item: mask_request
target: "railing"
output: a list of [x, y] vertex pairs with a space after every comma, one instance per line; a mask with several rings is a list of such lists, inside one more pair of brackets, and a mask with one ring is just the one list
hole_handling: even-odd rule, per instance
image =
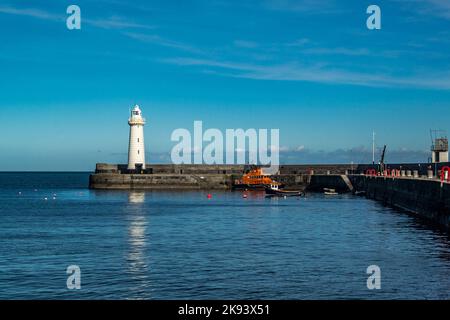
[[132, 117], [128, 119], [128, 123], [131, 124], [144, 124], [146, 123], [146, 119], [141, 117], [142, 118], [137, 118], [137, 119]]

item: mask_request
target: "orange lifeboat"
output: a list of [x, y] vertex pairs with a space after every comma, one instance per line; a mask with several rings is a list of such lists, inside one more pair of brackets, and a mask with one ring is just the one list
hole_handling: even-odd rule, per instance
[[266, 187], [270, 187], [272, 185], [277, 185], [278, 187], [282, 187], [282, 185], [270, 178], [270, 175], [264, 174], [261, 168], [252, 168], [248, 173], [244, 174], [242, 178], [234, 181], [233, 188], [236, 189], [250, 189], [265, 190]]

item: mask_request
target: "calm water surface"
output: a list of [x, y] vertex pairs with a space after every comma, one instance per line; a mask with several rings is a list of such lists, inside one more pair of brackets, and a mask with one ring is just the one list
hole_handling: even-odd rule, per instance
[[[5, 299], [211, 299], [346, 299], [350, 298], [373, 299], [450, 299], [450, 241], [447, 235], [424, 224], [418, 219], [382, 206], [376, 202], [348, 195], [332, 197], [313, 194], [301, 199], [265, 199], [262, 193], [254, 193], [244, 200], [240, 192], [212, 192], [212, 199], [207, 199], [206, 192], [164, 192], [93, 191], [87, 189], [88, 173], [0, 173], [0, 298]], [[81, 290], [69, 291], [66, 286], [66, 267], [77, 264], [81, 269]], [[368, 290], [366, 268], [374, 264], [381, 268], [382, 290]]]

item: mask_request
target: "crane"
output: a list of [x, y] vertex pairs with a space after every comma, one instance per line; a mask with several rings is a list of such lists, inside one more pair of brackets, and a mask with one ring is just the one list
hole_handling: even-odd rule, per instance
[[383, 174], [385, 170], [385, 162], [384, 164], [386, 150], [386, 146], [385, 144], [382, 152], [381, 157], [379, 164], [379, 170], [381, 175], [383, 175]]

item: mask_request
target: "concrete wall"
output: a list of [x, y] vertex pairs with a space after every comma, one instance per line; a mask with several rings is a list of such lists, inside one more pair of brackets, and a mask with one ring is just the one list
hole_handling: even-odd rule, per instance
[[185, 174], [181, 175], [177, 174], [108, 174], [95, 174], [90, 176], [90, 188], [97, 189], [230, 189], [233, 180], [231, 175], [215, 174], [197, 175]]
[[[147, 174], [224, 174], [242, 174], [247, 166], [244, 165], [190, 165], [184, 164], [180, 165], [168, 164], [146, 164], [146, 169], [144, 172]], [[345, 174], [346, 172], [357, 168], [357, 165], [343, 164], [332, 164], [328, 165], [280, 165], [279, 170], [279, 175], [299, 175], [310, 174], [312, 170], [316, 174], [325, 174], [328, 172], [331, 174]], [[96, 165], [96, 173], [120, 173], [124, 174], [128, 173], [127, 165], [121, 164], [108, 164], [100, 163]]]
[[[91, 175], [89, 186], [93, 189], [207, 189], [231, 189], [234, 180], [241, 178], [242, 174], [237, 175], [231, 174], [148, 174], [126, 174], [101, 173]], [[284, 184], [287, 189], [295, 189], [304, 190], [310, 182], [310, 175], [277, 175], [272, 177], [277, 181]]]
[[[146, 164], [146, 170], [143, 172], [146, 174], [241, 174], [244, 170], [244, 165], [185, 165], [163, 164]], [[127, 165], [121, 164], [108, 164], [100, 163], [96, 165], [96, 173], [118, 173], [125, 174], [130, 173], [127, 168]]]
[[447, 230], [450, 230], [450, 183], [442, 183], [438, 180], [430, 179], [398, 178], [382, 177], [370, 177], [358, 175], [348, 176], [356, 190], [366, 192], [366, 197], [379, 201], [386, 205], [405, 210], [416, 214], [439, 225]]
[[[146, 164], [147, 169], [144, 173], [151, 174], [238, 174], [242, 174], [247, 166], [241, 165], [194, 165], [154, 164]], [[366, 164], [357, 164], [353, 165], [347, 164], [330, 164], [326, 165], [280, 165], [279, 170], [279, 175], [310, 175], [312, 171], [315, 174], [342, 174], [351, 173], [355, 174], [364, 173], [369, 169], [378, 169], [378, 165]], [[445, 166], [450, 166], [450, 163], [440, 163], [435, 165], [427, 163], [419, 163], [415, 164], [386, 164], [387, 169], [417, 170], [420, 175], [426, 175], [427, 171], [430, 166], [438, 171]], [[124, 174], [128, 172], [126, 164], [110, 164], [100, 163], [96, 165], [96, 173], [120, 173]]]
[[[445, 166], [450, 166], [450, 163], [446, 162], [434, 164], [428, 163], [414, 163], [392, 164], [386, 164], [386, 169], [391, 169], [403, 170], [418, 171], [419, 175], [427, 175], [427, 170], [431, 169], [434, 171], [434, 175], [439, 175], [439, 171]], [[357, 174], [361, 173], [365, 173], [369, 169], [373, 169], [378, 170], [378, 165], [366, 164], [357, 165], [357, 169], [353, 173]]]
[[[148, 164], [142, 174], [132, 174], [136, 172], [127, 170], [127, 164], [106, 164], [100, 163], [96, 165], [96, 173], [92, 176], [90, 184], [91, 188], [106, 189], [122, 189], [143, 188], [147, 189], [162, 188], [191, 188], [195, 189], [200, 188], [219, 189], [225, 186], [230, 188], [233, 181], [242, 177], [242, 175], [248, 167], [244, 165], [184, 165], [162, 164]], [[339, 176], [356, 170], [358, 166], [348, 164], [329, 164], [325, 165], [281, 165], [278, 174], [274, 176], [275, 180], [285, 185], [286, 189], [294, 189], [305, 190], [309, 185], [309, 190], [314, 191], [322, 191], [324, 187], [334, 188], [341, 192], [349, 191], [345, 184]], [[197, 182], [199, 176], [204, 176], [208, 183]], [[338, 175], [338, 178], [333, 178], [332, 175]], [[120, 175], [116, 178], [113, 174]], [[325, 177], [320, 177], [320, 175], [325, 175]]]
[[[96, 173], [90, 176], [90, 187], [96, 189], [182, 189], [190, 188], [193, 189], [219, 189], [230, 188], [234, 180], [241, 178], [247, 166], [242, 165], [174, 165], [168, 164], [148, 165], [143, 174], [135, 174], [127, 169], [127, 165], [107, 164], [99, 163], [96, 167]], [[280, 166], [279, 175], [273, 176], [274, 180], [284, 184], [287, 189], [295, 189], [304, 190], [311, 182], [311, 172], [324, 174], [328, 173], [343, 174], [348, 171], [351, 167], [350, 165], [285, 165]]]
[[318, 192], [323, 192], [323, 188], [331, 188], [335, 189], [339, 192], [349, 192], [353, 187], [353, 191], [364, 191], [367, 198], [382, 202], [385, 205], [408, 211], [437, 225], [450, 232], [450, 183], [442, 183], [437, 179], [397, 177], [374, 177], [362, 175], [313, 175], [307, 187], [307, 191]]

